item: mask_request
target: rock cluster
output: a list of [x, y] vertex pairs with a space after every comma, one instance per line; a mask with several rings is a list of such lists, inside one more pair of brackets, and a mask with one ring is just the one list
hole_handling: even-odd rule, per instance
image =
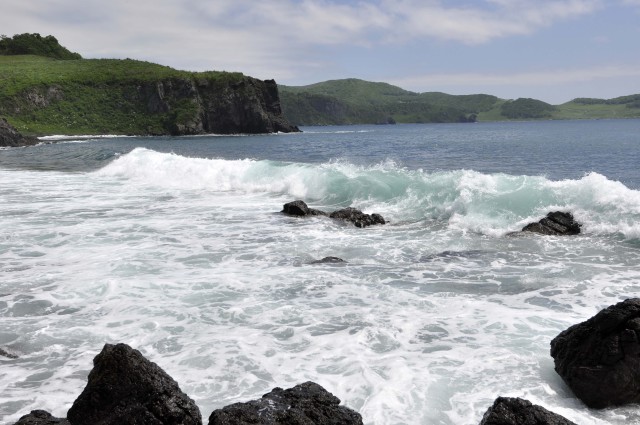
[[361, 415], [350, 409], [339, 405], [341, 401], [316, 383], [307, 382], [288, 389], [275, 388], [260, 399], [244, 403], [238, 403], [213, 411], [209, 419], [209, 425], [247, 425], [251, 424], [272, 425], [302, 425], [321, 424], [344, 425], [362, 425]]
[[20, 134], [12, 125], [8, 123], [6, 119], [0, 117], [0, 147], [13, 147], [28, 146], [37, 144], [40, 141], [36, 138], [26, 137]]
[[640, 403], [640, 298], [626, 300], [603, 310], [585, 322], [574, 325], [562, 332], [551, 341], [551, 355], [554, 359], [555, 369], [575, 394], [579, 398], [589, 407], [600, 408], [631, 403]]
[[[69, 410], [65, 419], [54, 417], [46, 411], [36, 410], [22, 417], [15, 425], [203, 425], [201, 414], [194, 401], [181, 391], [177, 383], [156, 364], [148, 360], [138, 351], [124, 344], [106, 344], [101, 352], [94, 358], [94, 367], [89, 375], [87, 385]], [[286, 390], [277, 387], [259, 400], [235, 404], [213, 411], [208, 424], [225, 425], [263, 424], [278, 425], [362, 425], [362, 418], [357, 412], [340, 405], [340, 400], [316, 383], [308, 382]]]
[[541, 406], [534, 405], [527, 400], [516, 398], [498, 397], [493, 404], [484, 415], [480, 425], [576, 425], [576, 424], [559, 415], [549, 411]]
[[546, 235], [576, 235], [580, 233], [581, 229], [581, 224], [575, 221], [573, 215], [568, 212], [555, 211], [548, 213], [546, 217], [542, 218], [539, 222], [528, 224], [522, 228], [522, 232], [531, 232]]
[[319, 210], [309, 208], [305, 202], [301, 200], [297, 200], [284, 204], [282, 212], [288, 215], [297, 216], [326, 216], [334, 219], [346, 221], [352, 223], [357, 227], [362, 228], [378, 224], [386, 224], [385, 219], [379, 214], [366, 214], [355, 208], [350, 207], [342, 209], [329, 213]]

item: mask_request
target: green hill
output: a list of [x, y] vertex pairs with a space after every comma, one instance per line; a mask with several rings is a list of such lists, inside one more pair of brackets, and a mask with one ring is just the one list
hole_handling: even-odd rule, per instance
[[459, 122], [550, 119], [636, 118], [640, 116], [640, 94], [611, 99], [576, 99], [561, 105], [551, 105], [536, 99], [522, 98], [511, 100], [500, 99], [495, 96], [484, 94], [462, 95], [453, 95], [437, 92], [415, 93], [386, 83], [372, 82], [354, 79], [328, 81], [305, 86], [280, 86], [282, 108], [286, 117], [296, 125], [310, 125], [398, 123]]
[[60, 45], [57, 39], [51, 35], [44, 37], [36, 33], [33, 34], [25, 33], [16, 35], [12, 37], [8, 37], [4, 35], [0, 36], [0, 55], [34, 55], [53, 58], [63, 60], [81, 59], [81, 55], [70, 51], [64, 47]]

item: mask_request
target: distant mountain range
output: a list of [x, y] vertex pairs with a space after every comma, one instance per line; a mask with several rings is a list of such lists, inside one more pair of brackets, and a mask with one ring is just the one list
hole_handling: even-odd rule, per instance
[[326, 125], [460, 122], [518, 120], [640, 118], [640, 94], [608, 99], [578, 98], [560, 105], [552, 105], [539, 100], [527, 98], [508, 100], [485, 94], [453, 95], [437, 92], [415, 93], [386, 83], [372, 82], [356, 79], [340, 79], [327, 81], [305, 86], [279, 86], [282, 110], [289, 121], [296, 125]]

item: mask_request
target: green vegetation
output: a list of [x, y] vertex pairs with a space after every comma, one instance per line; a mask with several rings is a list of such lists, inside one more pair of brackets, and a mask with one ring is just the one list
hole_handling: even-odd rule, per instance
[[68, 60], [81, 59], [80, 54], [72, 52], [60, 45], [57, 39], [51, 35], [44, 37], [36, 33], [33, 34], [25, 33], [16, 35], [10, 38], [5, 35], [0, 36], [0, 55], [35, 55], [63, 60]]
[[298, 125], [320, 125], [374, 123], [393, 123], [456, 122], [555, 119], [640, 118], [640, 95], [625, 96], [612, 99], [590, 99], [582, 98], [560, 105], [552, 105], [535, 99], [523, 98], [512, 100], [504, 100], [487, 94], [463, 95], [451, 95], [439, 92], [415, 93], [384, 83], [377, 83], [354, 79], [328, 81], [301, 87], [280, 86], [281, 100], [284, 113], [291, 122]]
[[500, 106], [501, 114], [505, 117], [511, 119], [534, 119], [551, 118], [553, 113], [556, 109], [554, 106], [539, 100], [528, 98], [519, 98], [519, 99], [507, 101]]
[[176, 70], [169, 67], [136, 60], [94, 59], [59, 60], [38, 56], [23, 55], [19, 56], [0, 56], [0, 116], [4, 116], [20, 131], [26, 134], [81, 134], [94, 133], [133, 134], [164, 134], [177, 123], [189, 122], [197, 111], [197, 105], [179, 96], [166, 99], [168, 110], [154, 110], [148, 99], [159, 96], [157, 84], [172, 86], [196, 82], [201, 82], [210, 86], [221, 86], [240, 81], [244, 76], [239, 73], [211, 72], [197, 73]]
[[327, 124], [434, 122], [465, 122], [474, 121], [478, 110], [487, 110], [498, 100], [495, 96], [482, 95], [454, 96], [441, 93], [429, 93], [419, 94], [404, 90], [386, 83], [377, 83], [354, 79], [329, 81], [301, 87], [280, 86], [281, 101], [284, 114], [289, 120], [298, 125]]

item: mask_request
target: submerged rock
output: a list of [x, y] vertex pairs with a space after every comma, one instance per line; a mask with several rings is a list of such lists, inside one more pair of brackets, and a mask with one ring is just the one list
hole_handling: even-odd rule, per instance
[[361, 415], [346, 407], [340, 405], [339, 399], [314, 382], [307, 382], [288, 389], [275, 388], [260, 399], [242, 403], [236, 403], [217, 410], [213, 411], [209, 418], [209, 425], [247, 425], [251, 424], [272, 425], [357, 425], [363, 424]]
[[580, 233], [582, 225], [574, 220], [572, 213], [556, 211], [550, 213], [538, 222], [528, 224], [522, 228], [522, 232], [531, 232], [546, 235], [576, 235]]
[[70, 422], [66, 419], [57, 418], [53, 416], [48, 412], [43, 410], [35, 410], [30, 413], [21, 417], [14, 425], [70, 425]]
[[39, 140], [36, 138], [30, 137], [26, 137], [22, 135], [4, 118], [0, 118], [0, 147], [13, 147], [28, 146], [38, 144]]
[[311, 261], [309, 264], [330, 264], [347, 263], [346, 261], [338, 257], [328, 256], [318, 260]]
[[480, 425], [576, 425], [575, 423], [538, 405], [534, 405], [527, 400], [516, 398], [498, 397], [493, 404], [484, 415]]
[[640, 298], [626, 300], [603, 310], [585, 322], [574, 325], [562, 332], [551, 341], [551, 355], [554, 359], [556, 371], [578, 397], [588, 406], [594, 408], [601, 408], [631, 403], [640, 403]]
[[0, 349], [0, 356], [9, 358], [10, 359], [17, 359], [18, 357], [18, 356], [12, 353], [8, 352], [1, 348]]
[[191, 399], [181, 391], [177, 383], [156, 364], [148, 360], [138, 351], [124, 344], [106, 344], [101, 352], [94, 359], [94, 367], [88, 377], [87, 385], [68, 412], [67, 417], [72, 425], [110, 425], [133, 424], [158, 425], [201, 425], [202, 421], [199, 409]]
[[297, 216], [327, 216], [331, 218], [345, 221], [353, 223], [357, 227], [361, 228], [377, 224], [386, 224], [385, 219], [379, 214], [366, 214], [355, 208], [349, 207], [329, 213], [315, 209], [309, 208], [305, 202], [301, 200], [297, 200], [284, 204], [282, 212], [288, 215]]

